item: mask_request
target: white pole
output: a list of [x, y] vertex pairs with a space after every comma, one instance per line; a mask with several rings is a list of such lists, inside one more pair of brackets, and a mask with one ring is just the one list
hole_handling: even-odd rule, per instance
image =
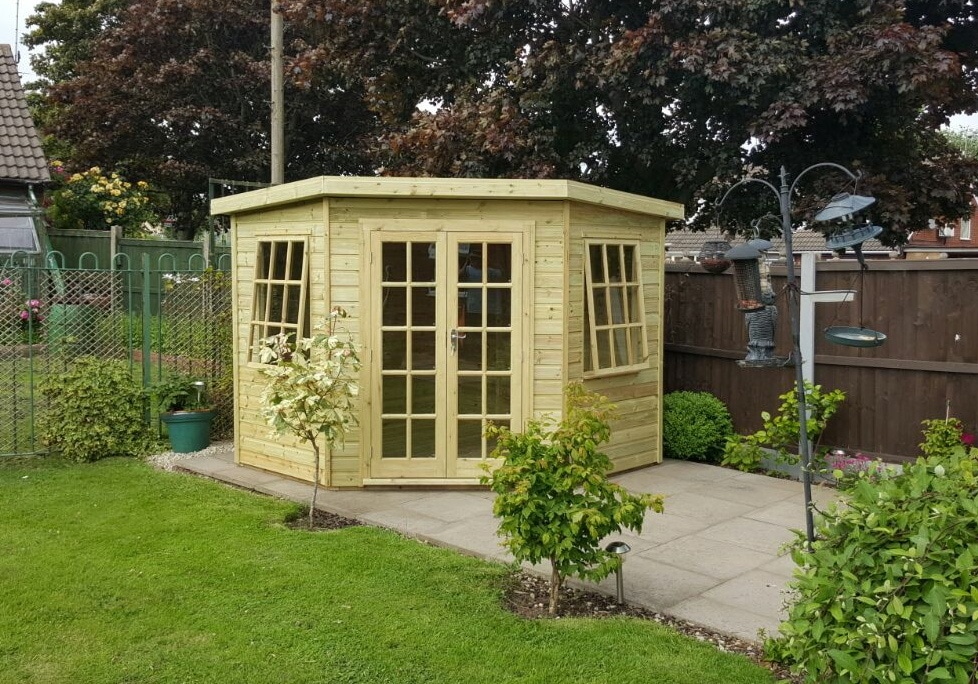
[[802, 373], [805, 382], [814, 384], [814, 368], [815, 302], [810, 294], [815, 292], [816, 274], [816, 254], [812, 252], [803, 252], [801, 255], [800, 284], [802, 296], [800, 298], [800, 340], [802, 359]]

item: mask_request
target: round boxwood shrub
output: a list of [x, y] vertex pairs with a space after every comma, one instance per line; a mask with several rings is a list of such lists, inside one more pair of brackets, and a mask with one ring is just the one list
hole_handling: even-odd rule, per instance
[[733, 425], [729, 411], [723, 402], [709, 392], [677, 391], [665, 395], [663, 399], [663, 447], [666, 458], [712, 462], [719, 462], [723, 455], [726, 440], [733, 434]]
[[789, 618], [780, 626], [780, 636], [766, 641], [767, 656], [803, 674], [806, 682], [903, 683], [942, 681], [971, 684], [978, 669], [978, 591], [973, 580], [978, 573], [978, 462], [961, 449], [945, 457], [932, 455], [904, 468], [902, 476], [873, 471], [861, 473], [848, 491], [846, 505], [834, 506], [818, 518], [818, 538], [809, 554], [801, 539], [792, 550], [796, 568]]

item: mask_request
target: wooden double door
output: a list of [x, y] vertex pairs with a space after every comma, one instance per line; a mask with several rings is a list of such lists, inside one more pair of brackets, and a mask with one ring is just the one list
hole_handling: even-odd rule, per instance
[[482, 475], [481, 465], [494, 447], [483, 435], [488, 422], [510, 426], [522, 415], [523, 331], [524, 232], [516, 231], [443, 230], [370, 230], [371, 356], [370, 479], [472, 479]]

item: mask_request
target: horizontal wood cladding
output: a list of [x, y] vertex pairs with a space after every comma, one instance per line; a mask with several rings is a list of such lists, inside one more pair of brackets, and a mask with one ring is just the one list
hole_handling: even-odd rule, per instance
[[567, 260], [568, 303], [566, 312], [567, 334], [567, 375], [571, 380], [584, 378], [584, 345], [590, 342], [584, 338], [585, 259], [584, 254], [585, 241], [637, 241], [639, 251], [648, 354], [647, 365], [643, 370], [586, 379], [585, 386], [606, 396], [617, 405], [619, 418], [614, 422], [611, 440], [606, 449], [616, 472], [661, 461], [661, 423], [662, 335], [661, 328], [664, 299], [663, 259], [665, 235], [664, 220], [622, 211], [609, 211], [586, 205], [571, 205], [569, 215], [569, 236]]
[[[239, 461], [306, 481], [312, 477], [312, 449], [288, 436], [271, 435], [260, 413], [261, 377], [243, 345], [247, 342], [253, 301], [255, 258], [259, 240], [304, 238], [308, 243], [310, 321], [314, 324], [327, 317], [331, 305], [343, 306], [349, 313], [343, 324], [362, 345], [361, 399], [366, 430], [372, 430], [369, 415], [373, 357], [372, 338], [368, 333], [370, 308], [379, 306], [382, 293], [372, 291], [368, 230], [469, 231], [483, 233], [489, 241], [493, 231], [525, 231], [524, 255], [528, 276], [520, 307], [525, 327], [523, 414], [513, 424], [521, 430], [520, 418], [560, 417], [566, 384], [583, 378], [584, 238], [638, 241], [649, 352], [647, 369], [587, 381], [586, 385], [607, 395], [619, 406], [611, 445], [606, 449], [618, 471], [660, 461], [662, 338], [664, 216], [681, 216], [680, 206], [581, 186], [551, 194], [553, 187], [527, 185], [510, 194], [507, 183], [429, 183], [415, 179], [374, 185], [376, 179], [312, 180], [220, 200], [215, 206], [234, 215], [236, 363], [236, 423]], [[325, 459], [323, 483], [333, 487], [359, 487], [370, 475], [369, 434], [357, 429]], [[462, 186], [473, 195], [440, 196]], [[563, 195], [567, 192], [587, 195], [587, 200]]]

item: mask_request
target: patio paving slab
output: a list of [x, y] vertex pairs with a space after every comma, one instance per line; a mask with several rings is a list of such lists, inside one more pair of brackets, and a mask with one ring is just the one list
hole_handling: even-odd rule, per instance
[[[781, 617], [782, 599], [794, 567], [790, 557], [783, 555], [782, 544], [794, 538], [791, 530], [805, 527], [801, 483], [751, 474], [699, 463], [669, 461], [658, 465], [612, 477], [629, 490], [665, 494], [665, 514], [648, 513], [641, 535], [628, 532], [608, 538], [625, 540], [633, 549], [626, 557], [623, 576], [626, 600], [715, 630], [756, 641], [760, 628], [774, 633]], [[494, 561], [511, 562], [512, 558], [499, 541], [497, 520], [492, 515], [493, 493], [483, 490], [382, 489], [322, 491], [317, 500], [322, 509]], [[307, 503], [313, 489], [309, 484], [234, 463], [230, 448], [182, 458], [176, 465], [180, 469], [286, 499]], [[614, 575], [597, 585], [573, 580], [570, 585], [615, 594]], [[821, 506], [839, 495], [834, 489], [814, 488], [813, 497]], [[540, 564], [530, 570], [549, 577], [549, 567]]]

